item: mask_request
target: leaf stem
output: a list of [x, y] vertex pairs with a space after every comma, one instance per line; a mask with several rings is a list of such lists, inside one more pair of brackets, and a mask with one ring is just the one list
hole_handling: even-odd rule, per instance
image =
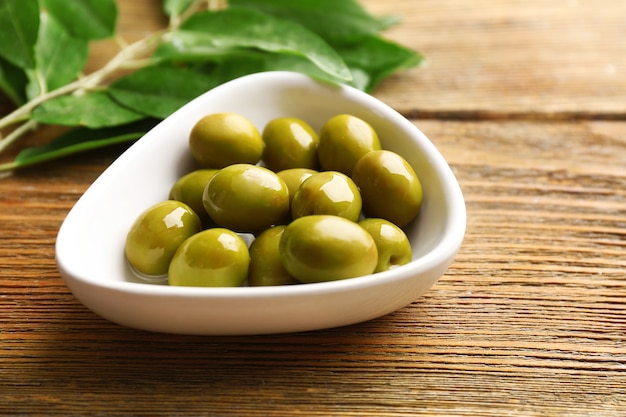
[[196, 0], [184, 11], [179, 15], [175, 15], [171, 17], [169, 24], [169, 29], [174, 30], [178, 29], [183, 22], [192, 15], [203, 7], [203, 4], [205, 4], [206, 0]]
[[0, 178], [3, 178], [11, 174], [9, 173], [11, 172], [6, 172], [12, 170], [18, 167], [20, 165], [15, 161], [11, 161], [13, 162], [9, 162], [0, 164]]
[[[12, 112], [0, 119], [0, 130], [29, 119], [32, 112], [38, 105], [57, 97], [83, 90], [91, 90], [100, 86], [117, 71], [125, 69], [129, 62], [133, 64], [132, 68], [141, 68], [141, 65], [147, 65], [153, 62], [148, 59], [143, 59], [151, 53], [167, 31], [158, 31], [149, 36], [134, 43], [125, 46], [106, 64], [102, 68], [73, 82], [52, 91], [46, 92], [34, 98]], [[17, 128], [4, 138], [0, 140], [0, 153], [4, 148], [38, 124], [31, 120]]]
[[[119, 53], [100, 69], [90, 74], [75, 82], [73, 90], [82, 89], [89, 89], [99, 85], [105, 81], [117, 71], [124, 68], [128, 62], [132, 62], [149, 55], [161, 39], [166, 31], [160, 31], [134, 43], [128, 45], [122, 48]], [[144, 61], [147, 65], [149, 61]]]
[[14, 130], [5, 137], [0, 140], [0, 152], [1, 152], [17, 139], [29, 131], [37, 128], [38, 124], [35, 120], [28, 120]]

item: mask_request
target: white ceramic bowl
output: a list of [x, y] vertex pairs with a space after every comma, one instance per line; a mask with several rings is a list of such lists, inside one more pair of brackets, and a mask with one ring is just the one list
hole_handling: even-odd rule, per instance
[[[278, 333], [313, 330], [357, 323], [385, 315], [413, 302], [436, 282], [452, 261], [463, 240], [466, 223], [465, 205], [459, 185], [445, 160], [423, 133], [410, 122], [388, 106], [369, 95], [352, 88], [327, 85], [300, 74], [288, 72], [267, 72], [243, 77], [218, 87], [193, 100], [157, 126], [132, 146], [101, 175], [75, 204], [60, 228], [56, 243], [56, 260], [65, 282], [78, 300], [102, 317], [123, 325], [144, 330], [172, 333], [213, 335]], [[290, 286], [222, 288], [173, 287], [142, 282], [130, 272], [124, 257], [124, 241], [129, 228], [139, 214], [152, 204], [165, 199], [173, 182], [194, 167], [188, 148], [188, 134], [194, 123], [205, 114], [227, 111], [237, 112], [247, 117], [261, 129], [269, 120], [281, 116], [301, 117], [318, 130], [327, 119], [339, 113], [349, 113], [366, 120], [377, 130], [384, 148], [400, 153], [414, 168], [422, 183], [424, 200], [420, 216], [405, 229], [413, 247], [413, 262], [384, 273], [338, 281]]]

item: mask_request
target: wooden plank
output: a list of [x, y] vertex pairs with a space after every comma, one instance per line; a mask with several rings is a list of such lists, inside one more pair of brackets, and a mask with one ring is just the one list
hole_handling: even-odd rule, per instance
[[[533, 415], [550, 416], [623, 416], [626, 412], [626, 260], [626, 140], [623, 24], [626, 4], [607, 0], [513, 0], [468, 2], [459, 0], [362, 0], [374, 13], [402, 15], [404, 22], [387, 33], [390, 38], [424, 52], [429, 65], [391, 77], [375, 94], [408, 116], [434, 141], [451, 165], [463, 188], [468, 210], [468, 228], [464, 245], [446, 275], [422, 298], [393, 314], [362, 324], [316, 332], [252, 337], [189, 337], [149, 333], [120, 327], [96, 316], [75, 300], [61, 279], [54, 261], [54, 240], [64, 216], [85, 189], [124, 150], [124, 145], [69, 158], [0, 178], [0, 415], [156, 415], [405, 416], [412, 415], [469, 416]], [[120, 28], [129, 42], [163, 26], [159, 0], [121, 1]], [[114, 42], [99, 42], [91, 57], [90, 69], [100, 65], [118, 49]], [[44, 130], [29, 138], [25, 144], [45, 143], [54, 131]]]
[[[625, 249], [626, 177], [622, 158], [626, 153], [626, 122], [466, 122], [415, 120], [448, 159], [464, 190], [468, 209], [468, 228], [465, 243], [447, 274], [424, 297], [397, 312], [371, 322], [318, 332], [250, 337], [190, 337], [149, 333], [123, 328], [99, 318], [76, 301], [64, 285], [54, 263], [54, 241], [59, 224], [76, 199], [116, 155], [119, 149], [70, 158], [35, 170], [20, 172], [0, 181], [0, 253], [2, 261], [0, 309], [0, 414], [83, 414], [129, 415], [137, 413], [149, 415], [193, 414], [269, 416], [326, 415], [390, 416], [423, 415], [488, 416], [515, 415], [621, 416], [626, 408], [626, 310]], [[567, 158], [560, 158], [564, 143], [568, 144]]]
[[393, 77], [378, 92], [379, 97], [404, 112], [419, 110], [422, 116], [456, 117], [477, 117], [516, 116], [535, 117], [590, 116], [610, 118], [623, 118], [626, 111], [626, 45], [623, 41], [626, 3], [607, 0], [561, 0], [548, 2], [540, 0], [467, 1], [459, 0], [397, 0], [391, 3], [366, 0], [362, 2], [374, 13], [399, 15], [403, 22], [389, 31], [387, 37], [422, 52], [428, 60], [426, 65], [416, 70]]
[[[385, 34], [388, 38], [419, 51], [427, 57], [427, 64], [420, 68], [394, 76], [376, 92], [379, 97], [402, 112], [421, 116], [457, 118], [480, 117], [569, 117], [621, 119], [626, 111], [626, 44], [623, 40], [626, 3], [612, 0], [561, 0], [549, 2], [538, 0], [467, 1], [459, 0], [395, 0], [388, 2], [363, 0], [362, 4], [374, 14], [393, 14], [401, 17], [403, 21]], [[139, 0], [131, 2], [120, 2], [120, 33], [128, 43], [166, 25], [157, 0]], [[119, 48], [114, 41], [103, 41], [95, 44], [88, 69], [90, 71], [103, 65]], [[8, 104], [0, 101], [0, 109], [5, 112]]]

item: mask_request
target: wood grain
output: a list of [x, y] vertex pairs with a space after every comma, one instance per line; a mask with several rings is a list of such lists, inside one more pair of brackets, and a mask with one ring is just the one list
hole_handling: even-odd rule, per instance
[[[468, 210], [468, 229], [462, 249], [446, 274], [425, 296], [397, 312], [367, 323], [315, 332], [248, 337], [190, 337], [144, 332], [117, 326], [90, 312], [73, 297], [59, 276], [54, 259], [55, 235], [66, 213], [94, 179], [125, 149], [121, 146], [64, 159], [0, 179], [0, 415], [23, 416], [63, 415], [360, 416], [626, 416], [626, 130], [623, 77], [598, 75], [609, 61], [623, 72], [623, 43], [616, 40], [626, 14], [620, 2], [538, 1], [467, 2], [394, 0], [387, 2], [363, 2], [375, 12], [402, 14], [405, 22], [389, 33], [394, 39], [417, 47], [429, 56], [430, 66], [391, 78], [375, 93], [406, 114], [430, 137], [449, 162], [463, 188]], [[159, 24], [154, 1], [124, 2], [120, 23], [131, 38]], [[111, 51], [105, 42], [92, 60], [104, 59]], [[44, 133], [30, 137], [31, 144], [47, 140]], [[576, 59], [576, 44], [581, 54], [595, 59]]]
[[431, 1], [400, 0], [389, 3], [371, 0], [362, 2], [375, 13], [400, 15], [403, 23], [388, 32], [389, 37], [422, 52], [427, 60], [426, 65], [418, 70], [390, 79], [378, 95], [402, 110], [433, 112], [457, 116], [497, 113], [541, 117], [564, 114], [596, 114], [622, 118], [626, 110], [624, 95], [626, 88], [626, 44], [622, 42], [626, 2], [579, 0], [560, 0], [549, 2], [538, 0], [507, 0], [495, 2], [486, 0], [468, 2], [463, 0]]

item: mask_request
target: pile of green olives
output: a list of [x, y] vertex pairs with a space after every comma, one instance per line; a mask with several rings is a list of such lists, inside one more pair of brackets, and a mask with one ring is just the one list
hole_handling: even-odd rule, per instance
[[261, 132], [248, 118], [236, 113], [226, 112], [206, 115], [196, 122], [189, 135], [189, 150], [198, 167], [180, 178], [172, 185], [167, 199], [148, 208], [137, 218], [128, 233], [125, 244], [125, 256], [132, 270], [145, 279], [167, 278], [169, 285], [183, 286], [223, 287], [285, 285], [346, 279], [385, 271], [409, 263], [412, 258], [412, 248], [403, 228], [418, 216], [422, 203], [422, 188], [415, 171], [405, 159], [396, 153], [382, 149], [380, 140], [374, 128], [364, 120], [349, 114], [339, 114], [327, 120], [318, 134], [307, 122], [291, 116], [270, 120]]

